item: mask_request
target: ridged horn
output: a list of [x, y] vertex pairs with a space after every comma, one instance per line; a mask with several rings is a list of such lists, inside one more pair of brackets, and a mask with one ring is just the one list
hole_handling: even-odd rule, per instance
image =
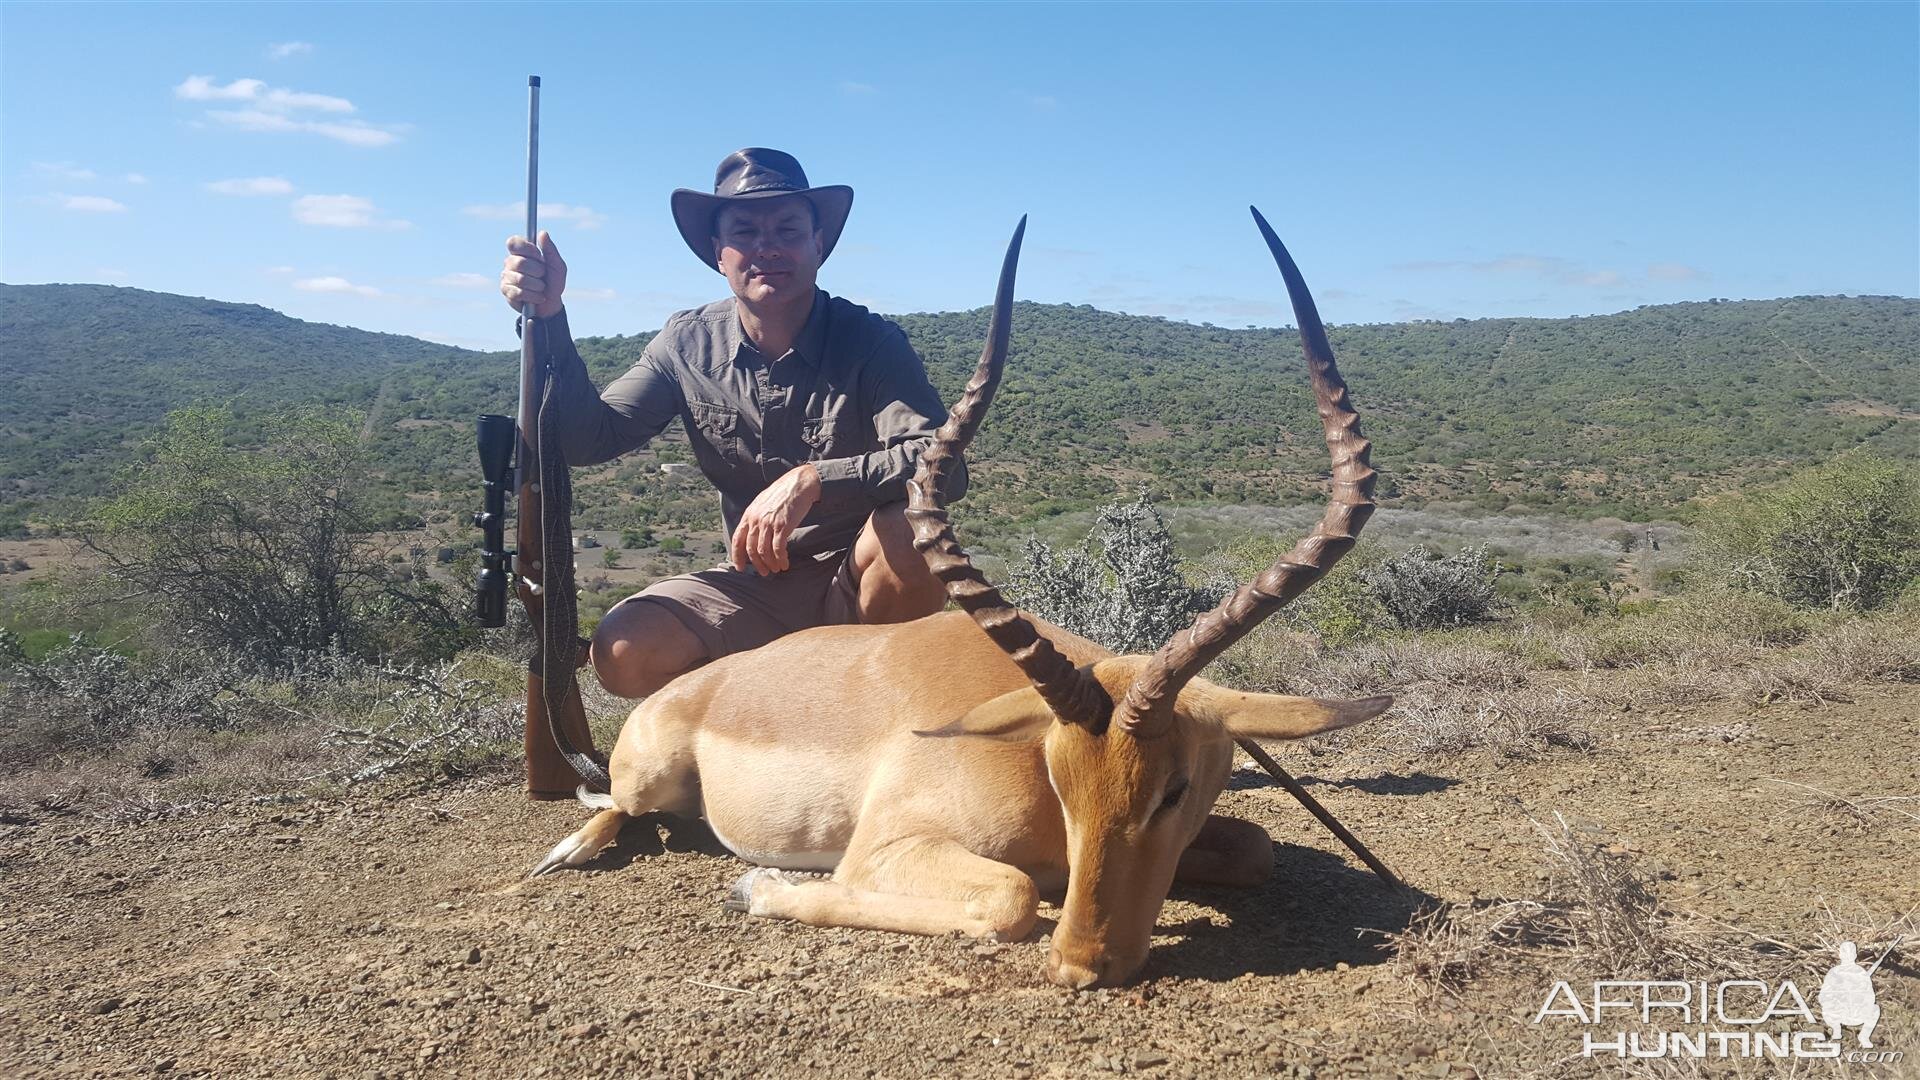
[[1369, 462], [1370, 445], [1361, 432], [1314, 302], [1292, 258], [1256, 207], [1249, 208], [1284, 278], [1295, 314], [1332, 463], [1332, 492], [1327, 510], [1312, 532], [1264, 572], [1160, 648], [1128, 689], [1115, 718], [1122, 728], [1141, 738], [1153, 737], [1167, 730], [1179, 690], [1223, 651], [1326, 574], [1356, 544], [1357, 536], [1374, 509], [1372, 493], [1376, 475]]
[[1000, 381], [1009, 344], [1014, 282], [1026, 220], [1023, 215], [1010, 243], [1001, 270], [987, 341], [974, 374], [930, 445], [921, 453], [915, 478], [909, 482], [907, 515], [915, 537], [914, 543], [950, 596], [1023, 671], [1058, 718], [1073, 723], [1103, 729], [1111, 715], [1113, 701], [1098, 682], [1078, 669], [975, 569], [957, 541], [945, 507], [946, 486], [955, 462], [977, 432]]

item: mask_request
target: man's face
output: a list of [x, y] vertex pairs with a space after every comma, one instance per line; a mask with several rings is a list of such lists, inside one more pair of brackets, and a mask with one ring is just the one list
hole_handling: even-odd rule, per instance
[[745, 302], [757, 304], [804, 298], [811, 302], [821, 258], [821, 235], [814, 225], [812, 207], [804, 196], [795, 195], [731, 204], [722, 209], [716, 219], [714, 243], [717, 262], [737, 298]]

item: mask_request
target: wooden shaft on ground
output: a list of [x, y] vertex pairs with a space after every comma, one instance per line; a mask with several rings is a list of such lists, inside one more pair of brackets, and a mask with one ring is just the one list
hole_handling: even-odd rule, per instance
[[1353, 834], [1319, 803], [1261, 747], [1253, 739], [1236, 739], [1239, 746], [1267, 771], [1274, 779], [1335, 835], [1379, 877], [1393, 888], [1405, 888], [1404, 883]]

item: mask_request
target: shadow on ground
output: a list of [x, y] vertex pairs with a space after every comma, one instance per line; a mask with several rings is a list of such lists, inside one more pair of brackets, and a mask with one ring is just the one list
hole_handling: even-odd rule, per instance
[[[1371, 794], [1397, 796], [1414, 796], [1438, 793], [1459, 785], [1462, 780], [1420, 772], [1407, 775], [1384, 773], [1370, 777], [1358, 777], [1328, 780], [1308, 775], [1296, 777], [1304, 787], [1322, 786], [1353, 789]], [[1281, 787], [1280, 783], [1264, 772], [1254, 769], [1240, 768], [1231, 773], [1228, 790], [1250, 790]]]
[[1405, 929], [1414, 912], [1437, 898], [1421, 890], [1394, 888], [1326, 851], [1290, 844], [1274, 844], [1275, 873], [1263, 887], [1248, 890], [1176, 885], [1171, 896], [1214, 909], [1227, 919], [1227, 926], [1205, 919], [1160, 929], [1157, 936], [1175, 936], [1177, 940], [1154, 946], [1144, 976], [1225, 982], [1245, 974], [1282, 975], [1333, 968], [1342, 962], [1356, 967], [1380, 963], [1391, 958], [1383, 934]]

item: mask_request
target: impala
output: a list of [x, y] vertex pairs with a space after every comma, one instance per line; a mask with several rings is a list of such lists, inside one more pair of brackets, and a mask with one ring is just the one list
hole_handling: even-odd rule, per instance
[[1260, 826], [1210, 812], [1231, 771], [1235, 738], [1294, 739], [1355, 725], [1386, 710], [1391, 698], [1339, 701], [1237, 692], [1195, 677], [1206, 664], [1316, 580], [1350, 549], [1370, 512], [1374, 472], [1312, 298], [1286, 250], [1256, 209], [1253, 214], [1289, 289], [1332, 461], [1332, 499], [1320, 524], [1287, 554], [1151, 656], [1121, 656], [1018, 611], [974, 568], [955, 538], [942, 503], [946, 477], [978, 429], [998, 385], [1008, 347], [1013, 287], [1024, 218], [1005, 255], [987, 341], [975, 373], [920, 463], [908, 500], [917, 545], [960, 609], [904, 624], [833, 626], [802, 631], [684, 675], [636, 707], [611, 755], [611, 794], [581, 798], [603, 810], [549, 853], [533, 873], [586, 863], [613, 841], [627, 818], [656, 810], [704, 817], [722, 844], [755, 867], [735, 882], [726, 906], [758, 916], [831, 926], [1015, 940], [1032, 932], [1042, 892], [1066, 894], [1045, 973], [1055, 983], [1079, 989], [1125, 982], [1145, 963], [1152, 928], [1174, 880], [1253, 887], [1271, 873], [1272, 841]]

